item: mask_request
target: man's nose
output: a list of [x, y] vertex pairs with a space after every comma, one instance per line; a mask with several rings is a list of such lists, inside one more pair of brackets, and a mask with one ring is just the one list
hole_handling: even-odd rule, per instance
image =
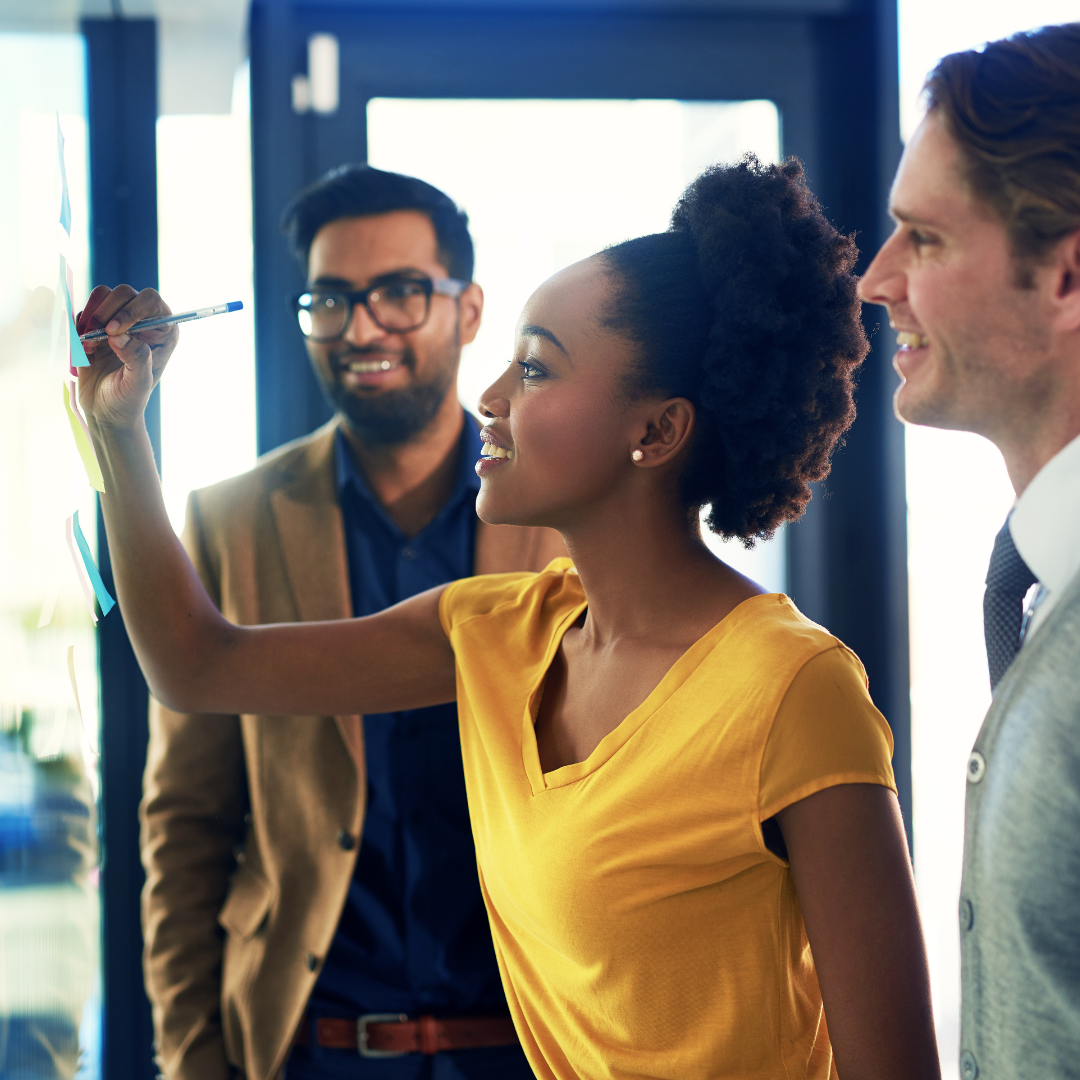
[[858, 283], [857, 290], [858, 296], [863, 302], [888, 306], [902, 301], [906, 295], [906, 278], [901, 267], [897, 265], [895, 247], [891, 237], [879, 251]]
[[377, 324], [364, 304], [356, 303], [353, 307], [349, 323], [344, 338], [351, 344], [361, 347], [369, 345], [378, 340], [385, 338], [388, 332]]

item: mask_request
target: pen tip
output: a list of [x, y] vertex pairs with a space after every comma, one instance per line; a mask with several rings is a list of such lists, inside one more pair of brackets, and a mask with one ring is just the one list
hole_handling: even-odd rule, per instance
[[243, 303], [240, 301], [235, 301], [227, 303], [227, 311], [230, 312], [240, 310], [243, 308]]

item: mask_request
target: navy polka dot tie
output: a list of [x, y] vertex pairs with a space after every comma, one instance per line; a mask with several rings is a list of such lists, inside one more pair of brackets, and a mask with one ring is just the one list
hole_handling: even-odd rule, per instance
[[1038, 581], [1014, 546], [1007, 520], [996, 537], [987, 575], [984, 599], [984, 630], [992, 690], [997, 685], [1019, 650], [1023, 611], [1023, 599], [1029, 588]]

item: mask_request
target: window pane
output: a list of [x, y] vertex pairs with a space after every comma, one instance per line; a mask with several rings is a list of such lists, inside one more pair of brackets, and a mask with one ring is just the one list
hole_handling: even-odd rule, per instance
[[244, 310], [182, 325], [180, 343], [161, 382], [163, 494], [175, 530], [181, 531], [188, 491], [249, 469], [256, 457], [250, 141], [248, 110], [248, 72], [245, 64], [236, 76], [232, 115], [168, 115], [157, 120], [159, 255], [159, 290], [175, 313], [241, 299]]
[[[0, 497], [5, 526], [0, 537], [0, 1075], [41, 1078], [98, 1075], [99, 973], [96, 815], [98, 722], [95, 638], [91, 619], [65, 539], [65, 519], [76, 509], [90, 549], [96, 548], [95, 505], [61, 400], [66, 384], [66, 335], [58, 339], [52, 308], [59, 281], [59, 251], [64, 249], [74, 277], [73, 298], [76, 311], [87, 294], [86, 136], [82, 39], [75, 35], [0, 35], [0, 241], [5, 255], [0, 265]], [[71, 241], [60, 235], [56, 124], [58, 112], [66, 141], [66, 167], [71, 199]], [[67, 667], [71, 648], [82, 713], [81, 722]]]
[[[462, 402], [474, 411], [481, 392], [500, 374], [510, 353], [518, 314], [531, 292], [555, 271], [621, 240], [666, 229], [672, 209], [686, 184], [711, 163], [736, 160], [750, 149], [766, 162], [779, 158], [779, 115], [770, 101], [687, 103], [669, 100], [440, 100], [372, 99], [367, 109], [370, 164], [420, 177], [445, 191], [468, 213], [476, 251], [476, 279], [486, 291], [483, 325], [476, 341], [465, 349], [458, 387]], [[705, 533], [721, 557], [771, 590], [785, 588], [782, 536], [747, 553], [739, 544], [724, 544]]]

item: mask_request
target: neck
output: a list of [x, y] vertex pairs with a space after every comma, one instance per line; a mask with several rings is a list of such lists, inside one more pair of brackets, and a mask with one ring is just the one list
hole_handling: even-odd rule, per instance
[[449, 393], [432, 421], [414, 438], [405, 443], [392, 446], [370, 446], [341, 418], [341, 427], [354, 461], [372, 492], [390, 517], [407, 536], [416, 535], [435, 517], [453, 491], [457, 465], [457, 447], [466, 417], [454, 393]]
[[704, 545], [695, 522], [688, 522], [685, 512], [673, 497], [651, 500], [636, 498], [616, 499], [596, 511], [587, 522], [562, 531], [589, 602], [586, 630], [597, 646], [632, 638], [660, 640], [685, 650], [741, 602], [763, 590], [715, 558]]
[[991, 439], [1001, 452], [1015, 493], [1019, 497], [1043, 467], [1066, 446], [1080, 435], [1080, 397], [1077, 397], [1074, 409], [1057, 409], [1057, 415], [1041, 417], [1029, 424], [1024, 431], [1003, 433]]

